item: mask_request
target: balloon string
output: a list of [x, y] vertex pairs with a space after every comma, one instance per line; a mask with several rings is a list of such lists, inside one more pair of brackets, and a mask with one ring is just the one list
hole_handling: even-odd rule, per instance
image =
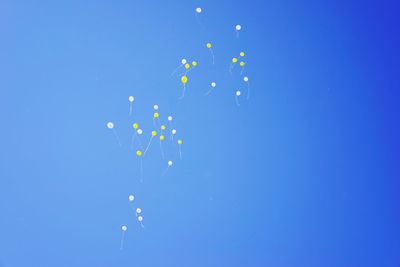
[[146, 154], [147, 150], [148, 150], [150, 145], [153, 138], [153, 137], [152, 135], [147, 146], [144, 152], [144, 156]]
[[119, 137], [116, 131], [116, 130], [113, 129], [114, 134], [120, 147], [123, 145], [121, 143]]
[[124, 234], [124, 231], [122, 231], [121, 242], [120, 246], [120, 250], [123, 250]]

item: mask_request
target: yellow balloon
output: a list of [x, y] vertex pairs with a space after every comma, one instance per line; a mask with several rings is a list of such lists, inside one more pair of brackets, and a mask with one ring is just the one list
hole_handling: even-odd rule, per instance
[[153, 116], [154, 118], [158, 118], [159, 117], [159, 113], [157, 112], [155, 112]]
[[152, 131], [151, 134], [153, 137], [157, 135], [157, 132], [156, 131]]
[[198, 63], [196, 61], [192, 61], [192, 66], [195, 67], [196, 67]]
[[213, 46], [212, 45], [211, 43], [207, 43], [206, 47], [207, 45], [207, 49], [208, 47], [209, 49]]
[[179, 146], [180, 144], [181, 146], [183, 142], [180, 138], [178, 141]]
[[161, 127], [161, 130], [165, 130], [166, 128], [165, 124], [164, 126], [163, 124]]
[[142, 157], [142, 151], [138, 150], [136, 151], [136, 155], [140, 157], [141, 155]]
[[235, 63], [239, 60], [238, 59], [234, 57], [232, 60], [233, 63]]
[[186, 69], [189, 69], [190, 68], [190, 64], [188, 63], [186, 63], [185, 66]]
[[187, 75], [186, 77], [185, 75], [181, 77], [181, 82], [184, 84], [186, 84], [188, 80]]
[[165, 139], [164, 135], [160, 135], [159, 139], [161, 140], [159, 141], [163, 141]]
[[134, 123], [133, 126], [134, 129], [138, 129], [139, 126], [138, 123]]
[[245, 62], [241, 61], [240, 64], [240, 65], [242, 68], [245, 64]]
[[244, 52], [240, 52], [240, 56], [243, 57], [245, 56], [245, 53]]

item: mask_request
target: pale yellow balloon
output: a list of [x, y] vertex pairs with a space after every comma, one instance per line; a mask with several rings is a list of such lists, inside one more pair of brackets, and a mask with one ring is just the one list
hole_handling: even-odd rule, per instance
[[186, 84], [188, 80], [187, 75], [186, 77], [185, 75], [181, 77], [181, 82], [184, 84]]
[[183, 142], [180, 138], [177, 143], [180, 145], [182, 145]]
[[136, 154], [138, 157], [142, 156], [142, 151], [138, 150], [137, 149]]
[[157, 135], [157, 132], [156, 131], [152, 131], [151, 134], [153, 137]]
[[160, 135], [159, 139], [161, 140], [159, 141], [163, 141], [165, 139], [164, 135]]

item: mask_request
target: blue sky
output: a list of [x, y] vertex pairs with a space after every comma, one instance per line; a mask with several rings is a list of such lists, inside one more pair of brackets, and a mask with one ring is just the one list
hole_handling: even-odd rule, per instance
[[[0, 188], [0, 266], [142, 266], [396, 266], [400, 266], [399, 173], [399, 72], [398, 3], [389, 0], [378, 4], [370, 1], [211, 1], [42, 1], [15, 0], [0, 2], [0, 117], [1, 121]], [[143, 159], [144, 183], [139, 182], [139, 163], [129, 146], [133, 121], [138, 121], [147, 135], [152, 128], [152, 107], [158, 103], [162, 119], [172, 113], [179, 138], [184, 140], [182, 161], [178, 157], [176, 143], [165, 146], [167, 154], [175, 163], [166, 176], [160, 177], [166, 166], [156, 142]], [[249, 76], [251, 84], [251, 98], [240, 97], [240, 107], [236, 106], [234, 94], [237, 89], [247, 92], [237, 68], [232, 75], [228, 72], [230, 59], [242, 50], [246, 52], [245, 74]], [[182, 58], [199, 61], [198, 67], [189, 73], [186, 96], [179, 100], [182, 88], [178, 77], [170, 75]], [[145, 229], [141, 229], [127, 198], [132, 192], [136, 197], [135, 204], [143, 209]], [[104, 125], [112, 120], [123, 144], [120, 148], [112, 133]], [[128, 225], [123, 250], [119, 250], [122, 224]], [[135, 95], [133, 116], [129, 117], [128, 95]], [[215, 56], [214, 66], [205, 45], [212, 42]], [[218, 82], [215, 91], [205, 98], [211, 81]], [[203, 12], [196, 21], [194, 8], [203, 7]], [[240, 36], [236, 38], [234, 25], [242, 24]]]

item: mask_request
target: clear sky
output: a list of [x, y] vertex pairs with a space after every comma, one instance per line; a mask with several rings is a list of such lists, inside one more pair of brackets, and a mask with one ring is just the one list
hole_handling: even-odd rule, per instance
[[[2, 0], [0, 6], [0, 267], [173, 266], [375, 267], [400, 267], [399, 126], [399, 3], [395, 1], [347, 1], [343, 0], [201, 1], [96, 1]], [[159, 104], [162, 120], [171, 113], [178, 137], [183, 139], [182, 160], [178, 157], [176, 144], [165, 145], [166, 155], [175, 163], [166, 176], [160, 177], [166, 166], [156, 141], [143, 159], [143, 183], [140, 183], [139, 162], [130, 146], [133, 122], [138, 121], [145, 132], [143, 140], [147, 142], [152, 125], [152, 104]], [[179, 100], [182, 88], [178, 77], [170, 75], [183, 57], [200, 63], [190, 74], [185, 98]], [[244, 73], [250, 77], [251, 99], [246, 99], [246, 86], [236, 66], [231, 76], [229, 72], [230, 59], [242, 50], [246, 52]], [[141, 228], [128, 201], [128, 194], [136, 195], [135, 206], [142, 207], [145, 229]], [[122, 143], [120, 148], [111, 130], [106, 129], [107, 121], [113, 121]], [[129, 117], [128, 95], [135, 96], [133, 116]], [[129, 226], [124, 239], [124, 249], [120, 250], [122, 224]], [[214, 45], [215, 65], [205, 45], [208, 41]], [[240, 107], [236, 106], [234, 92], [241, 89]], [[238, 22], [243, 27], [237, 39], [234, 27]], [[211, 80], [217, 83], [215, 90], [207, 96]], [[196, 18], [194, 9], [200, 5], [204, 12]]]

